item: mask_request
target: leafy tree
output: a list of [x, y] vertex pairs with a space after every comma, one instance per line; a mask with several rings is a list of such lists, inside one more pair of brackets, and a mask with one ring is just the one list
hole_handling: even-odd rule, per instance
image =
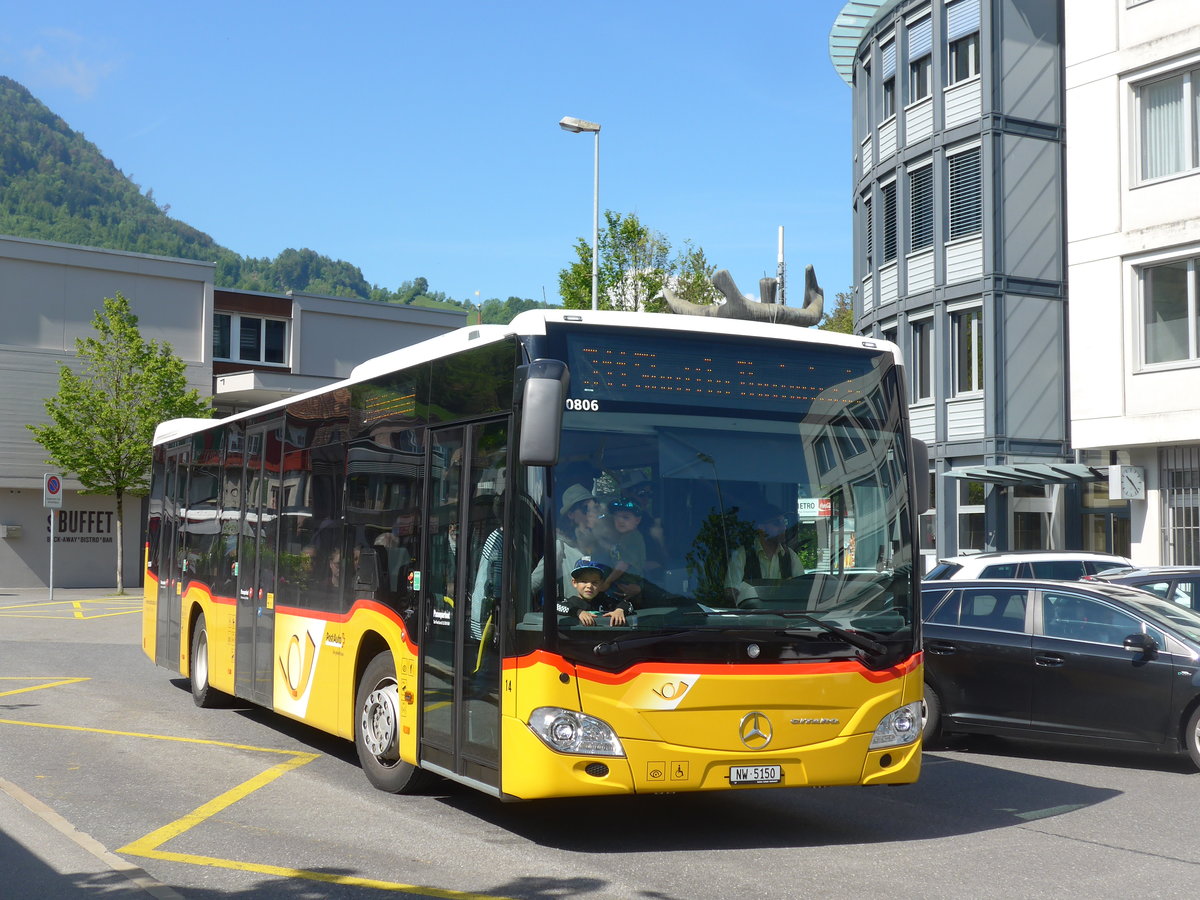
[[168, 345], [143, 339], [127, 300], [119, 291], [114, 298], [104, 298], [103, 311], [95, 311], [92, 324], [98, 336], [76, 339], [76, 353], [84, 374], [77, 374], [65, 363], [60, 363], [58, 394], [44, 402], [51, 423], [27, 426], [48, 454], [46, 462], [78, 478], [85, 493], [115, 495], [117, 527], [116, 585], [118, 593], [124, 593], [123, 508], [125, 494], [140, 495], [148, 491], [153, 436], [156, 425], [163, 420], [181, 417], [210, 417], [212, 410], [195, 389], [187, 390], [185, 366]]
[[[693, 302], [712, 302], [717, 295], [708, 280], [715, 269], [707, 263], [703, 250], [685, 242], [682, 253], [672, 256], [670, 243], [666, 236], [644, 225], [634, 213], [625, 216], [608, 210], [604, 213], [605, 223], [598, 236], [599, 262], [597, 277], [597, 304], [600, 309], [663, 311], [667, 308], [660, 295], [665, 284], [682, 289]], [[578, 238], [575, 248], [578, 259], [559, 272], [560, 294], [565, 308], [586, 309], [591, 307], [592, 247], [587, 238]]]
[[[507, 300], [502, 302], [497, 298], [491, 298], [483, 302], [479, 308], [480, 322], [490, 324], [507, 324], [520, 313], [532, 309], [557, 308], [550, 304], [530, 299], [524, 299], [511, 295]], [[589, 294], [589, 309], [590, 307], [590, 292]]]
[[713, 285], [711, 280], [716, 270], [716, 266], [709, 263], [702, 248], [693, 246], [690, 241], [685, 241], [683, 250], [678, 258], [678, 271], [674, 283], [675, 293], [684, 300], [701, 305], [709, 305], [717, 301], [720, 296], [719, 292]]
[[846, 291], [836, 293], [833, 309], [826, 309], [822, 318], [817, 325], [819, 329], [848, 334], [854, 334], [853, 308], [852, 303], [854, 287], [850, 286]]

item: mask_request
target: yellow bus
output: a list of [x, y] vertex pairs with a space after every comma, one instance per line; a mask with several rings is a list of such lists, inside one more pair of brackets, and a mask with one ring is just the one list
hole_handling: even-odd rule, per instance
[[[190, 678], [194, 701], [205, 708], [239, 697], [353, 742], [370, 783], [385, 791], [415, 792], [444, 777], [507, 800], [612, 794], [913, 782], [919, 774], [922, 668], [914, 534], [929, 491], [925, 447], [910, 439], [899, 354], [890, 343], [790, 326], [687, 316], [539, 309], [509, 324], [471, 326], [362, 363], [342, 382], [220, 420], [173, 420], [157, 428], [148, 531], [142, 647], [153, 662]], [[594, 599], [576, 584], [591, 579], [602, 593]]]

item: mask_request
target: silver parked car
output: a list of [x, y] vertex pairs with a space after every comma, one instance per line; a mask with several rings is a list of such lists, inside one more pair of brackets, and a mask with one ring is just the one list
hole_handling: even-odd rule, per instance
[[923, 577], [925, 581], [989, 578], [1035, 578], [1065, 580], [1076, 580], [1115, 568], [1132, 566], [1131, 560], [1120, 556], [1088, 551], [1037, 550], [1032, 551], [992, 552], [964, 555], [943, 559]]

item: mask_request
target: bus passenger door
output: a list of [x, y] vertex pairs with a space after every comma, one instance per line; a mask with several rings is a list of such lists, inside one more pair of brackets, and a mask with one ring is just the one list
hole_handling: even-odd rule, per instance
[[503, 548], [504, 481], [507, 468], [507, 421], [497, 421], [431, 431], [429, 441], [427, 522], [421, 596], [422, 610], [420, 735], [422, 759], [454, 773], [491, 786], [499, 786], [499, 606], [503, 583]]
[[281, 422], [250, 430], [246, 434], [242, 478], [242, 494], [244, 501], [238, 551], [238, 592], [237, 596], [235, 694], [269, 707], [273, 700], [274, 619], [282, 463]]
[[185, 534], [189, 448], [182, 448], [169, 453], [164, 460], [164, 484], [157, 550], [158, 598], [157, 604], [156, 661], [158, 665], [178, 670], [180, 663], [182, 588], [185, 559]]

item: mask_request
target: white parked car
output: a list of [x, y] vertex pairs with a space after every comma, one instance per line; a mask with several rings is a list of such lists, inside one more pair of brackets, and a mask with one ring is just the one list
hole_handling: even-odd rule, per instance
[[927, 581], [940, 580], [1016, 578], [1032, 578], [1076, 581], [1088, 575], [1094, 575], [1113, 568], [1131, 566], [1130, 559], [1116, 555], [1086, 551], [1069, 551], [1040, 550], [1036, 551], [993, 552], [965, 555], [943, 559], [923, 577]]

